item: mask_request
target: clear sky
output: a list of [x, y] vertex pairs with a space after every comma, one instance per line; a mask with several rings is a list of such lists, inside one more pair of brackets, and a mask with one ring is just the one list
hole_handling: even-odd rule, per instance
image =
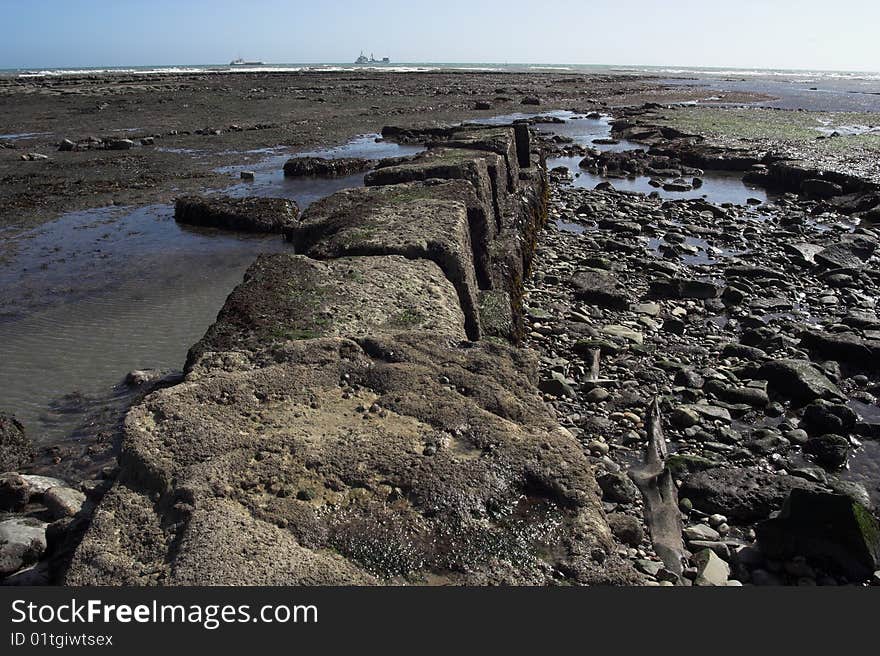
[[876, 0], [664, 0], [430, 0], [155, 0], [0, 0], [3, 30], [0, 42], [0, 68], [154, 65], [227, 63], [237, 56], [277, 63], [350, 62], [363, 50], [401, 62], [484, 62], [710, 66], [880, 71], [880, 1]]

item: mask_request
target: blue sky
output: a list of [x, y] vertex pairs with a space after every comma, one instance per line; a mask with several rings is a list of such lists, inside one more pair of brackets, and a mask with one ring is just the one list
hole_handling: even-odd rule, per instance
[[722, 2], [707, 0], [554, 0], [546, 3], [535, 0], [436, 0], [428, 3], [415, 0], [309, 0], [305, 2], [273, 0], [0, 0], [4, 26], [0, 49], [0, 68], [152, 65], [226, 63], [237, 55], [275, 63], [350, 62], [362, 50], [400, 62], [476, 62], [626, 64], [861, 70], [880, 70], [880, 3], [875, 0], [742, 0]]

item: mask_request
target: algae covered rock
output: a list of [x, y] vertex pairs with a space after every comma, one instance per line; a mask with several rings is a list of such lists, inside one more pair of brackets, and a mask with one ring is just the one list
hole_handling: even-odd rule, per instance
[[880, 524], [868, 509], [847, 495], [801, 489], [794, 489], [777, 517], [756, 525], [756, 531], [761, 549], [768, 557], [783, 559], [795, 556], [803, 556], [822, 563], [831, 570], [842, 573], [854, 581], [866, 580], [880, 567]]
[[175, 206], [175, 220], [179, 223], [233, 230], [263, 233], [281, 233], [293, 226], [298, 214], [298, 209], [294, 201], [278, 198], [237, 198], [222, 196], [188, 196], [177, 199]]

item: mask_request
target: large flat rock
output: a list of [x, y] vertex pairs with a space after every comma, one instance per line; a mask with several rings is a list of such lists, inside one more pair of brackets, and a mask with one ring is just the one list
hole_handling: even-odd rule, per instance
[[175, 206], [175, 219], [178, 223], [250, 232], [282, 233], [293, 225], [298, 215], [298, 208], [293, 201], [280, 198], [238, 198], [223, 196], [187, 196], [177, 199]]
[[346, 339], [330, 338], [287, 342], [266, 367], [240, 353], [207, 355], [183, 384], [155, 392], [126, 416], [119, 481], [100, 505], [67, 573], [67, 584], [277, 584], [400, 583], [517, 584], [632, 582], [634, 574], [617, 560], [590, 464], [576, 440], [559, 426], [535, 393], [536, 361], [523, 351], [487, 343], [463, 343], [432, 335], [411, 333], [393, 337]]
[[350, 337], [385, 334], [413, 330], [428, 331], [462, 340], [467, 338], [464, 329], [465, 320], [455, 289], [438, 266], [430, 260], [411, 260], [401, 256], [349, 257], [326, 261], [290, 254], [261, 255], [246, 273], [244, 282], [232, 292], [206, 335], [189, 350], [188, 369], [205, 353], [211, 351], [238, 351], [268, 353], [289, 341], [328, 336]]
[[437, 263], [456, 290], [464, 313], [467, 335], [474, 340], [481, 336], [475, 260], [485, 262], [484, 251], [476, 255], [471, 240], [471, 228], [467, 205], [455, 196], [462, 190], [462, 182], [434, 185], [411, 184], [344, 190], [313, 204], [290, 235], [296, 250], [315, 258], [326, 259], [355, 255], [361, 256], [398, 255], [411, 259], [423, 259]]
[[492, 208], [497, 231], [501, 231], [503, 224], [503, 203], [499, 198], [499, 189], [507, 186], [507, 178], [503, 160], [500, 156], [492, 152], [453, 148], [434, 148], [421, 154], [410, 161], [396, 166], [379, 168], [368, 173], [365, 178], [365, 185], [370, 186], [392, 185], [401, 183], [439, 179], [449, 180], [454, 179], [466, 180], [472, 184], [479, 199], [486, 206]]

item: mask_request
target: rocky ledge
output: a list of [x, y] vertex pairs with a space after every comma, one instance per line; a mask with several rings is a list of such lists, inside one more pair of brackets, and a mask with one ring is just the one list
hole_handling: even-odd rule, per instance
[[277, 198], [234, 198], [223, 196], [188, 196], [177, 199], [175, 206], [175, 219], [178, 223], [241, 231], [267, 233], [281, 233], [293, 226], [298, 215], [298, 208], [293, 201]]
[[421, 156], [371, 172], [367, 188], [343, 191], [314, 205], [285, 231], [295, 253], [260, 257], [228, 300], [214, 325], [190, 353], [184, 382], [150, 394], [126, 416], [119, 478], [98, 507], [65, 579], [68, 584], [464, 584], [633, 583], [642, 577], [618, 554], [586, 453], [539, 397], [537, 361], [516, 345], [523, 327], [522, 294], [538, 233], [546, 217], [547, 180], [539, 155], [530, 152], [527, 130], [473, 128], [422, 135], [425, 140], [443, 139]]

